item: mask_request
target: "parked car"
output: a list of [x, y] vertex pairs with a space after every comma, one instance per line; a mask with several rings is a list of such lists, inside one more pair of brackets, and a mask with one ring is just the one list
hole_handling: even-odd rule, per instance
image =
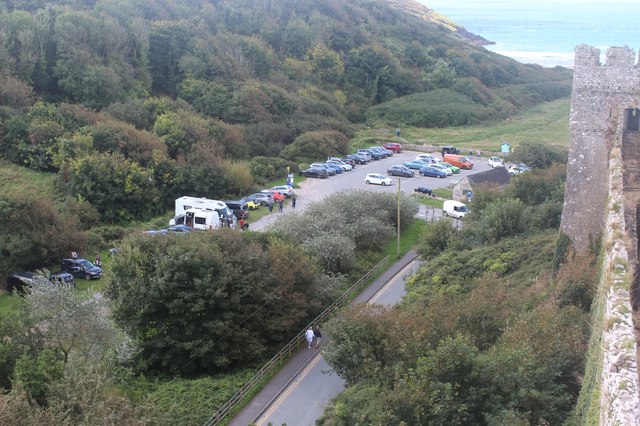
[[441, 170], [448, 176], [453, 174], [453, 172], [449, 167], [442, 165], [438, 163], [434, 163], [429, 166], [440, 170]]
[[424, 167], [430, 164], [432, 164], [431, 163], [421, 160], [412, 160], [404, 163], [404, 164], [407, 168], [419, 170]]
[[362, 165], [367, 163], [370, 160], [364, 154], [360, 153], [353, 153], [355, 154], [350, 154], [346, 156], [347, 158], [351, 159], [356, 162], [356, 164]]
[[165, 230], [169, 233], [178, 233], [183, 234], [192, 232], [194, 229], [188, 226], [184, 225], [173, 225]]
[[250, 211], [251, 210], [255, 210], [259, 209], [261, 205], [260, 203], [256, 201], [243, 198], [245, 201]]
[[365, 157], [367, 161], [369, 161], [373, 160], [373, 157], [371, 153], [366, 149], [359, 149], [356, 153], [356, 154], [361, 155]]
[[58, 273], [49, 275], [49, 280], [52, 284], [59, 285], [63, 285], [76, 288], [76, 283], [72, 274], [63, 272]]
[[348, 157], [344, 157], [340, 158], [341, 161], [352, 166], [352, 168], [356, 168], [354, 167], [358, 164], [355, 160]]
[[36, 274], [29, 272], [14, 272], [9, 274], [6, 281], [6, 288], [8, 292], [13, 292], [24, 293], [25, 289], [30, 287], [33, 283]]
[[336, 174], [340, 174], [344, 173], [345, 170], [339, 165], [334, 163], [325, 162], [324, 164], [328, 167], [334, 170]]
[[336, 173], [335, 169], [324, 163], [312, 163], [310, 166], [310, 168], [320, 168], [326, 170], [328, 174], [328, 176], [334, 176]]
[[374, 150], [370, 149], [362, 149], [357, 151], [359, 152], [358, 153], [362, 152], [366, 152], [371, 157], [369, 158], [375, 160], [379, 160], [382, 158], [382, 154]]
[[313, 167], [315, 168], [309, 168], [300, 172], [300, 176], [315, 178], [324, 179], [328, 178], [329, 174], [328, 174], [327, 170], [321, 168], [317, 168]]
[[426, 161], [430, 163], [437, 161], [433, 155], [429, 154], [420, 154], [414, 159], [419, 160], [421, 160]]
[[88, 280], [101, 278], [103, 274], [102, 268], [85, 259], [80, 258], [78, 259], [63, 259], [61, 263], [61, 272], [66, 272], [71, 274], [75, 277], [81, 277]]
[[443, 215], [448, 217], [452, 217], [458, 219], [463, 219], [466, 214], [470, 211], [468, 207], [463, 203], [458, 201], [452, 200], [445, 200], [443, 204]]
[[420, 169], [419, 173], [423, 176], [441, 178], [446, 178], [447, 174], [442, 170], [437, 168], [434, 168], [433, 165], [429, 165]]
[[456, 155], [459, 154], [459, 150], [454, 146], [443, 146], [442, 149], [442, 153], [443, 157], [445, 154], [452, 154]]
[[227, 206], [233, 213], [237, 219], [248, 219], [249, 215], [249, 208], [245, 200], [230, 200], [228, 201], [224, 201]]
[[381, 185], [388, 186], [392, 184], [392, 180], [388, 177], [384, 175], [377, 173], [371, 173], [366, 175], [365, 179], [365, 183], [368, 184], [376, 184]]
[[344, 162], [339, 159], [338, 159], [331, 158], [327, 160], [327, 163], [335, 164], [339, 166], [345, 171], [350, 171], [354, 168], [351, 165]]
[[453, 174], [461, 173], [460, 172], [460, 168], [456, 166], [452, 165], [448, 163], [442, 162], [437, 162], [433, 164], [436, 164], [442, 166], [451, 170]]
[[289, 185], [280, 185], [270, 188], [271, 191], [278, 191], [283, 194], [286, 198], [290, 198], [294, 193], [293, 187]]
[[400, 143], [392, 142], [388, 142], [382, 145], [384, 149], [390, 150], [396, 153], [398, 153], [402, 151], [402, 146]]
[[393, 154], [392, 152], [385, 150], [379, 147], [370, 147], [367, 149], [372, 150], [380, 155], [380, 158], [384, 158], [388, 157]]
[[271, 193], [267, 193], [262, 192], [258, 193], [255, 193], [250, 195], [244, 198], [248, 201], [258, 202], [261, 206], [268, 206], [269, 204], [273, 204], [274, 201], [272, 196]]
[[511, 176], [515, 176], [523, 173], [528, 170], [520, 166], [513, 166], [509, 168], [508, 171]]
[[504, 167], [503, 160], [499, 157], [491, 156], [488, 161], [489, 166], [493, 168], [500, 167]]
[[403, 165], [395, 165], [390, 167], [387, 171], [388, 175], [395, 176], [409, 177], [413, 177], [414, 176], [414, 172], [409, 168]]

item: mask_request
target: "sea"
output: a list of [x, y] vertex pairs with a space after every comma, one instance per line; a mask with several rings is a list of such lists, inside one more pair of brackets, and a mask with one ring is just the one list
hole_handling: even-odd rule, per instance
[[613, 46], [629, 46], [637, 51], [640, 46], [640, 0], [537, 0], [417, 0], [422, 4], [448, 17], [468, 30], [497, 44], [484, 47], [490, 50], [511, 57], [523, 63], [534, 63], [547, 67], [560, 66], [573, 67], [574, 50], [577, 45], [584, 44], [600, 48], [603, 62], [606, 48]]

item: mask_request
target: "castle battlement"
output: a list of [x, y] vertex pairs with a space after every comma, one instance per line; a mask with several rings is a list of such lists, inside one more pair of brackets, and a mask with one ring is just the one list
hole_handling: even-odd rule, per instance
[[594, 47], [582, 44], [575, 47], [575, 68], [581, 67], [594, 68], [598, 67], [623, 69], [628, 70], [636, 68], [636, 55], [634, 49], [627, 46], [621, 47], [611, 47], [607, 49], [605, 64], [600, 63], [601, 50]]

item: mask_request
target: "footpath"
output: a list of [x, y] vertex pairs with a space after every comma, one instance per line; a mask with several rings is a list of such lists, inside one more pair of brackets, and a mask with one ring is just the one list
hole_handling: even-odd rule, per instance
[[[296, 378], [314, 357], [317, 353], [315, 350], [311, 351], [307, 348], [306, 342], [304, 342], [298, 351], [290, 360], [232, 421], [228, 424], [232, 426], [247, 426], [254, 422], [278, 397]], [[386, 283], [390, 280], [418, 256], [416, 252], [412, 250], [406, 254], [400, 259], [390, 266], [387, 270], [356, 297], [352, 303], [365, 303], [384, 287]]]

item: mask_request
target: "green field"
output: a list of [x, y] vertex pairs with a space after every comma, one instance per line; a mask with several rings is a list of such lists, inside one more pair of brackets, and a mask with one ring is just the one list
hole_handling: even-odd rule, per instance
[[[441, 128], [401, 128], [401, 138], [410, 143], [430, 145], [453, 145], [460, 148], [479, 149], [485, 151], [499, 152], [501, 143], [507, 143], [516, 148], [521, 144], [535, 142], [551, 146], [567, 147], [569, 142], [569, 121], [570, 99], [566, 98], [552, 102], [540, 104], [518, 116], [499, 122], [472, 126]], [[360, 147], [371, 146], [375, 140], [395, 140], [394, 129], [382, 129], [365, 129], [359, 132], [352, 143], [352, 147]]]

